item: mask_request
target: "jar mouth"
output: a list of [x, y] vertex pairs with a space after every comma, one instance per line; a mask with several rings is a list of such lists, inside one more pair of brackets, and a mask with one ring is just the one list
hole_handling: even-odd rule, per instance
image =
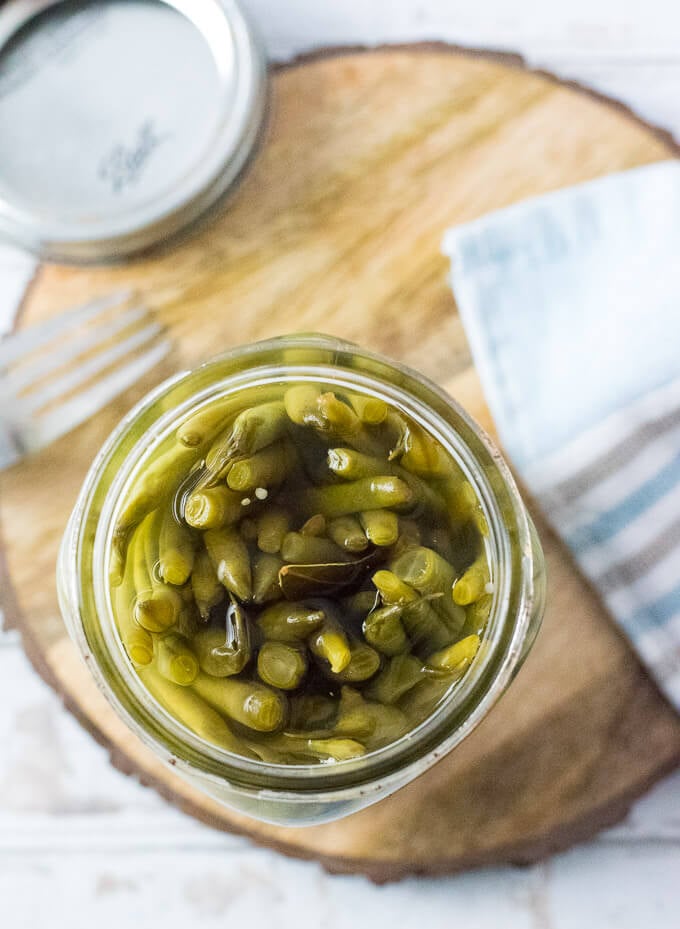
[[[476, 726], [507, 686], [518, 663], [529, 626], [533, 596], [533, 557], [528, 519], [511, 474], [489, 438], [446, 393], [414, 371], [345, 342], [322, 336], [296, 336], [270, 340], [237, 349], [169, 380], [148, 395], [126, 416], [94, 461], [73, 518], [74, 596], [81, 612], [81, 647], [95, 659], [89, 663], [108, 699], [136, 733], [176, 763], [245, 790], [300, 793], [337, 792], [380, 780], [382, 786], [414, 765], [424, 770], [445, 754]], [[250, 387], [307, 381], [376, 395], [403, 410], [444, 445], [474, 488], [489, 526], [488, 544], [494, 589], [491, 612], [479, 652], [471, 666], [426, 719], [399, 739], [356, 759], [316, 765], [282, 765], [247, 759], [206, 742], [170, 715], [148, 692], [122, 647], [111, 608], [108, 584], [108, 560], [117, 513], [128, 486], [146, 459], [187, 414], [216, 399]], [[94, 544], [88, 553], [84, 544], [88, 526], [94, 530]]]

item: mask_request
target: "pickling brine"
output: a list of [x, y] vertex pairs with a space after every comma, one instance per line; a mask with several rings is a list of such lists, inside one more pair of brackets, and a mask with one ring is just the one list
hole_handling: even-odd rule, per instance
[[122, 645], [146, 689], [178, 722], [215, 745], [248, 758], [275, 764], [331, 763], [365, 755], [398, 739], [422, 723], [466, 672], [478, 653], [493, 600], [493, 584], [485, 540], [488, 529], [477, 494], [445, 447], [397, 405], [357, 390], [347, 391], [316, 379], [242, 390], [235, 396], [213, 400], [188, 413], [174, 431], [141, 461], [119, 508], [112, 536], [109, 579], [113, 611]]

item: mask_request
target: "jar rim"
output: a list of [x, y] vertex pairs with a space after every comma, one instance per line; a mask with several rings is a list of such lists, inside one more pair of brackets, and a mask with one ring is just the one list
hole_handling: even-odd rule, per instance
[[[70, 582], [69, 599], [78, 605], [78, 618], [71, 629], [83, 651], [95, 659], [88, 663], [108, 699], [133, 730], [156, 750], [168, 755], [178, 767], [247, 791], [272, 792], [278, 797], [330, 793], [336, 800], [362, 786], [382, 789], [391, 781], [402, 780], [407, 772], [421, 773], [447, 753], [479, 723], [506, 688], [516, 669], [529, 628], [533, 602], [533, 554], [529, 521], [512, 475], [490, 438], [451, 397], [417, 371], [345, 341], [317, 334], [280, 337], [241, 346], [165, 381], [142, 399], [119, 424], [96, 457], [87, 476], [70, 525], [66, 570]], [[356, 759], [329, 764], [279, 765], [246, 759], [206, 742], [174, 718], [148, 692], [123, 650], [114, 623], [107, 590], [107, 554], [115, 514], [124, 486], [149, 453], [199, 404], [262, 382], [319, 380], [341, 386], [347, 377], [351, 389], [376, 391], [398, 405], [438, 438], [461, 466], [480, 499], [489, 527], [496, 560], [497, 580], [489, 628], [496, 631], [495, 641], [485, 637], [485, 649], [429, 716], [399, 739]], [[92, 506], [110, 465], [134, 426], [150, 414], [151, 427], [125, 453], [100, 501], [91, 564], [84, 563], [83, 531], [91, 515]], [[155, 417], [152, 411], [174, 393], [186, 394], [183, 401]], [[210, 373], [236, 361], [246, 363], [220, 379], [210, 380]], [[514, 525], [507, 527], [507, 513], [502, 517], [498, 493], [509, 503]], [[182, 392], [198, 374], [203, 374], [204, 390]], [[284, 365], [274, 357], [284, 349], [292, 360]], [[364, 362], [359, 368], [339, 363], [350, 358]], [[89, 599], [83, 584], [83, 575], [92, 579]], [[477, 442], [476, 452], [462, 433], [467, 431]], [[299, 363], [311, 353], [319, 363]], [[88, 599], [93, 616], [84, 616]]]

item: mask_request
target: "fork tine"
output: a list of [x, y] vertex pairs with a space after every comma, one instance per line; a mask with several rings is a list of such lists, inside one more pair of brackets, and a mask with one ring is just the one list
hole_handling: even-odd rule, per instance
[[32, 423], [30, 433], [27, 437], [27, 448], [36, 451], [65, 434], [90, 417], [126, 389], [131, 386], [164, 358], [172, 344], [165, 339], [125, 366], [118, 368], [85, 391], [46, 414], [40, 416]]
[[47, 404], [74, 389], [125, 356], [131, 353], [161, 332], [161, 326], [154, 322], [107, 349], [100, 352], [38, 390], [22, 398], [18, 402], [21, 414], [30, 416]]
[[56, 316], [42, 324], [19, 332], [13, 335], [5, 341], [0, 343], [0, 368], [17, 360], [27, 353], [48, 343], [52, 339], [69, 329], [93, 318], [105, 311], [130, 298], [132, 294], [132, 290], [124, 289]]
[[77, 335], [52, 355], [47, 355], [21, 365], [20, 370], [13, 370], [5, 376], [5, 385], [9, 393], [17, 395], [32, 383], [44, 377], [65, 364], [143, 318], [148, 312], [145, 307], [141, 306], [124, 311], [111, 322], [95, 324], [88, 328], [85, 334]]

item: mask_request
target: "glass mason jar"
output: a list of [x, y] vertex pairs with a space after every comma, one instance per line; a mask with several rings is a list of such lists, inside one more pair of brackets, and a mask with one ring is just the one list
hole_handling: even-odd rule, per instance
[[[428, 769], [471, 732], [505, 691], [526, 656], [540, 624], [545, 600], [545, 567], [539, 540], [505, 462], [480, 429], [448, 395], [416, 372], [336, 338], [298, 334], [236, 348], [190, 372], [171, 378], [148, 395], [125, 417], [94, 460], [66, 530], [58, 561], [58, 588], [61, 607], [68, 629], [105, 696], [130, 728], [180, 776], [224, 804], [263, 821], [291, 825], [315, 824], [347, 815], [389, 795]], [[107, 578], [112, 532], [118, 508], [131, 481], [149, 455], [190, 413], [215, 400], [257, 385], [279, 385], [307, 380], [375, 395], [400, 408], [438, 439], [456, 460], [475, 489], [489, 526], [488, 549], [494, 585], [493, 603], [480, 649], [469, 669], [426, 720], [397, 741], [361, 757], [331, 764], [277, 765], [240, 757], [205, 741], [168, 714], [146, 690], [123, 649], [113, 617]]]

